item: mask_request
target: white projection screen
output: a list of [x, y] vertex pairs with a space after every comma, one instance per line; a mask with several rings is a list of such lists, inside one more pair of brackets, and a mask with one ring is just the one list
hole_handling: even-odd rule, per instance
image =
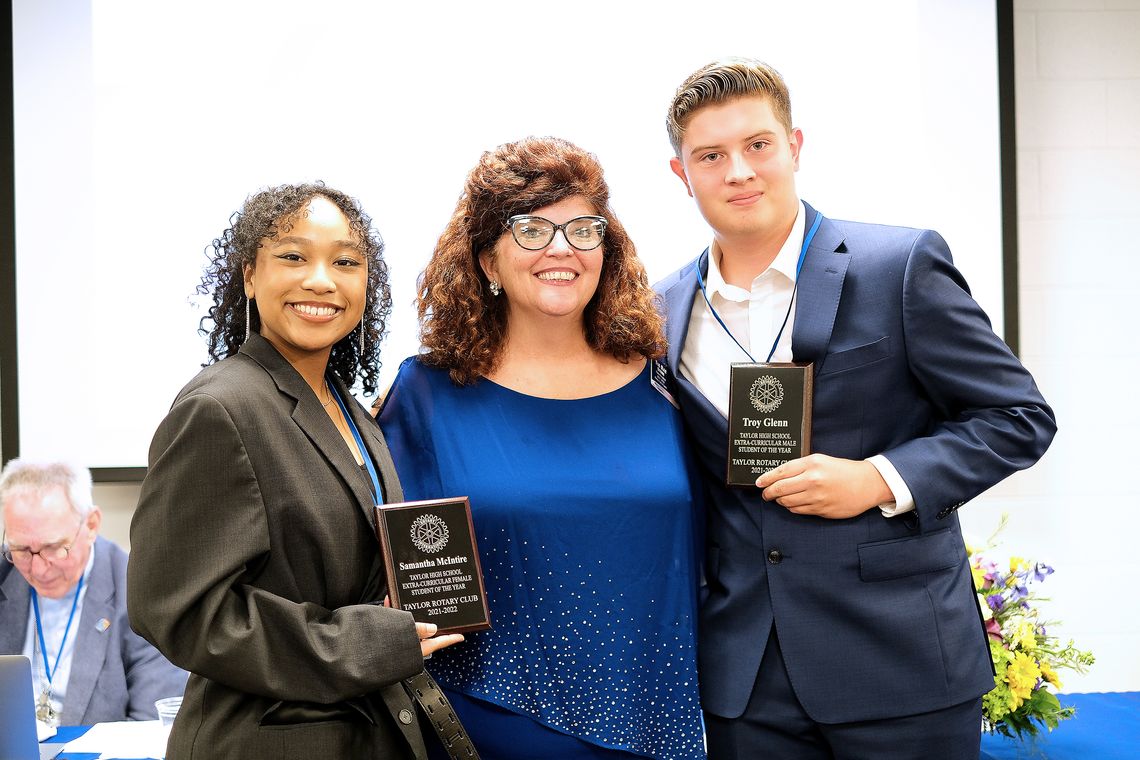
[[413, 3], [357, 0], [206, 0], [170, 4], [151, 0], [13, 0], [13, 60], [19, 453], [70, 458], [97, 469], [144, 467], [150, 438], [177, 392], [206, 361], [205, 339], [196, 331], [206, 303], [193, 294], [206, 260], [204, 250], [250, 193], [268, 185], [319, 179], [358, 198], [385, 239], [394, 304], [383, 355], [383, 383], [390, 382], [401, 360], [418, 349], [414, 286], [458, 197], [466, 173], [489, 147], [529, 135], [562, 136], [595, 153], [605, 167], [615, 209], [632, 235], [653, 280], [665, 275], [704, 249], [711, 235], [667, 163], [672, 153], [663, 127], [665, 107], [681, 79], [708, 60], [734, 54], [762, 58], [782, 71], [791, 88], [794, 122], [806, 135], [797, 182], [801, 196], [830, 217], [934, 228], [946, 237], [975, 294], [1002, 333], [1002, 225], [995, 3], [991, 0], [849, 0], [547, 3], [510, 1]]

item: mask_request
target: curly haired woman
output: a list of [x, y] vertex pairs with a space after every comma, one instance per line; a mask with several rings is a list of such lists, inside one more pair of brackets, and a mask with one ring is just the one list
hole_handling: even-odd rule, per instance
[[424, 353], [405, 362], [378, 417], [410, 499], [469, 495], [493, 627], [468, 636], [468, 645], [436, 655], [431, 666], [483, 756], [503, 759], [703, 758], [694, 640], [697, 578], [695, 535], [699, 521], [679, 415], [652, 382], [653, 359], [665, 353], [661, 321], [635, 248], [612, 209], [601, 167], [591, 154], [559, 138], [525, 139], [487, 152], [468, 176], [463, 194], [421, 280], [418, 302]]
[[348, 390], [360, 374], [366, 389], [374, 388], [378, 343], [390, 305], [381, 241], [354, 199], [318, 184], [279, 186], [251, 196], [218, 240], [200, 291], [213, 296], [209, 349], [213, 362], [179, 393], [151, 443], [148, 472], [132, 524], [128, 607], [133, 628], [191, 675], [169, 739], [167, 758], [424, 758], [426, 752], [413, 705], [399, 681], [420, 673], [424, 656], [463, 638], [455, 635], [433, 637], [435, 625], [416, 624], [408, 613], [383, 606], [383, 574], [372, 521], [374, 505], [403, 499], [383, 438]]

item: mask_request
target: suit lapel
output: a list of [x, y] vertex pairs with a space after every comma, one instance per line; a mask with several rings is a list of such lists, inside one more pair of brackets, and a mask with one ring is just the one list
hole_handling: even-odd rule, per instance
[[666, 326], [666, 336], [668, 345], [667, 362], [671, 374], [676, 378], [680, 378], [679, 365], [688, 329], [689, 317], [698, 288], [697, 283], [697, 267], [707, 268], [708, 248], [697, 259], [679, 273], [677, 281], [664, 292], [663, 297], [667, 317]]
[[[357, 506], [365, 515], [369, 525], [374, 525], [373, 510], [375, 500], [370, 489], [367, 476], [362, 471], [342, 437], [314, 394], [310, 391], [306, 396], [299, 399], [292, 418], [310, 438], [350, 488], [357, 502]], [[328, 378], [335, 386], [350, 413], [355, 404], [350, 394], [335, 377]]]
[[[63, 725], [81, 725], [88, 710], [99, 675], [103, 669], [109, 644], [116, 634], [112, 629], [120, 622], [115, 620], [114, 598], [115, 592], [108, 549], [102, 539], [97, 539], [94, 561], [90, 575], [85, 585], [82, 612], [75, 631], [76, 639], [61, 719]], [[108, 625], [101, 624], [105, 620]]]
[[[798, 362], [816, 362], [815, 372], [818, 373], [832, 334], [846, 272], [850, 259], [846, 252], [843, 236], [837, 226], [825, 217], [810, 246], [797, 282], [795, 318], [792, 339], [793, 359]], [[807, 225], [811, 225], [817, 212], [805, 203], [808, 211]]]
[[[365, 514], [369, 525], [374, 525], [373, 512], [374, 501], [367, 481], [339, 432], [315, 395], [296, 370], [261, 335], [253, 334], [239, 350], [259, 363], [272, 377], [279, 391], [294, 400], [293, 420], [335, 470], [354, 495], [358, 508]], [[331, 378], [351, 414], [356, 405], [342, 384]]]
[[356, 404], [351, 404], [350, 412], [377, 469], [383, 490], [382, 498], [386, 504], [404, 501], [402, 489], [390, 452], [375, 420]]
[[665, 291], [663, 297], [666, 309], [667, 364], [676, 385], [678, 402], [696, 408], [722, 435], [727, 436], [727, 422], [716, 407], [681, 373], [679, 365], [687, 336], [692, 308], [699, 291], [697, 272], [699, 266], [702, 274], [707, 272], [709, 252], [708, 248], [691, 264], [680, 272], [678, 281]]
[[[710, 467], [719, 479], [726, 476], [724, 459], [728, 449], [728, 421], [721, 413], [690, 380], [682, 375], [679, 368], [680, 359], [687, 336], [693, 303], [700, 296], [696, 274], [698, 265], [703, 273], [707, 273], [709, 251], [707, 248], [692, 266], [682, 271], [679, 282], [666, 291], [668, 354], [669, 368], [676, 380], [679, 392], [678, 399], [689, 420], [689, 427], [696, 441], [696, 449], [708, 451], [703, 460], [720, 462], [720, 467]], [[760, 509], [745, 509], [758, 530], [764, 530]], [[692, 423], [694, 418], [698, 420], [697, 424]]]
[[22, 653], [27, 633], [30, 600], [29, 585], [20, 573], [10, 564], [0, 559], [6, 566], [3, 571], [5, 575], [0, 585], [0, 635], [0, 653]]

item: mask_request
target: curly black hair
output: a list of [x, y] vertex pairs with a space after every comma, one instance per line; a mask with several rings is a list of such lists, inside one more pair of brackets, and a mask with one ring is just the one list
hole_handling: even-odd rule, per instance
[[[345, 216], [368, 263], [367, 301], [361, 324], [332, 347], [328, 368], [350, 388], [359, 374], [365, 394], [375, 394], [380, 363], [378, 346], [385, 334], [392, 303], [388, 280], [389, 270], [383, 258], [383, 241], [356, 200], [319, 182], [283, 185], [263, 190], [247, 198], [241, 209], [230, 217], [230, 225], [205, 251], [210, 260], [196, 291], [213, 298], [213, 304], [200, 322], [199, 333], [208, 336], [209, 364], [234, 355], [243, 343], [246, 332], [246, 299], [244, 291], [244, 268], [253, 265], [262, 240], [287, 232], [296, 216], [313, 197], [322, 196], [337, 206]], [[260, 320], [255, 302], [250, 310], [250, 332], [260, 331]], [[364, 330], [364, 351], [360, 351], [360, 330]]]

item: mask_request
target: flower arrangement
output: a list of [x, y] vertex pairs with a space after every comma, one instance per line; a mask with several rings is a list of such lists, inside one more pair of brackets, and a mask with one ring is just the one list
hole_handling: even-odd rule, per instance
[[1017, 738], [1037, 735], [1042, 725], [1051, 731], [1062, 720], [1072, 717], [1075, 711], [1073, 707], [1063, 707], [1049, 688], [1061, 689], [1061, 682], [1056, 672], [1064, 668], [1084, 673], [1094, 661], [1093, 653], [1076, 648], [1072, 639], [1064, 644], [1048, 630], [1055, 622], [1041, 620], [1037, 602], [1046, 600], [1030, 588], [1053, 573], [1053, 569], [1044, 563], [1011, 556], [1007, 570], [982, 554], [994, 548], [997, 535], [1005, 528], [1008, 516], [1004, 515], [984, 547], [978, 548], [967, 545], [974, 583], [985, 624], [995, 671], [995, 687], [983, 699], [984, 729]]

